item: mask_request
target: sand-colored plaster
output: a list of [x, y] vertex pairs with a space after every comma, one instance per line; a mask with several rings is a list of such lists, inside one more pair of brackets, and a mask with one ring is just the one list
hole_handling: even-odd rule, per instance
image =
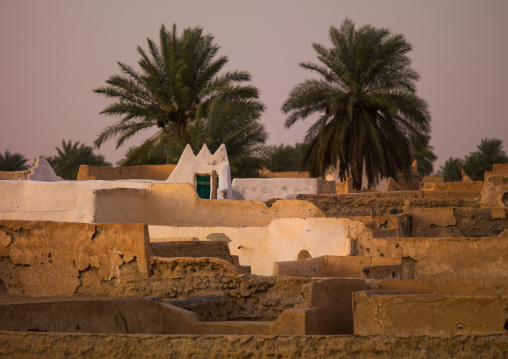
[[481, 206], [485, 208], [491, 208], [508, 207], [508, 172], [500, 171], [499, 168], [505, 168], [497, 166], [495, 172], [485, 172], [484, 179], [484, 185], [483, 189], [481, 193]]
[[80, 165], [79, 171], [77, 176], [77, 180], [104, 180], [111, 181], [133, 179], [147, 179], [161, 181], [166, 181], [176, 166], [173, 164], [167, 164], [165, 165], [144, 165], [124, 167], [92, 166], [84, 165]]
[[288, 358], [368, 358], [375, 357], [380, 359], [407, 358], [425, 359], [430, 358], [478, 358], [482, 357], [503, 358], [508, 350], [508, 336], [504, 335], [471, 336], [463, 335], [448, 337], [422, 336], [355, 336], [351, 335], [329, 336], [256, 336], [234, 335], [222, 336], [208, 335], [200, 336], [178, 335], [120, 335], [18, 332], [0, 332], [0, 355], [9, 358], [76, 358], [91, 357], [95, 358], [162, 357], [173, 359], [182, 358], [252, 358], [254, 353], [259, 358], [283, 357]]
[[323, 213], [311, 203], [297, 200], [277, 201], [270, 206], [262, 202], [225, 200], [207, 200], [199, 198], [193, 187], [185, 183], [151, 183], [120, 181], [62, 181], [53, 183], [29, 181], [0, 181], [0, 219], [37, 220], [45, 220], [92, 223], [145, 223], [155, 225], [169, 225], [188, 226], [199, 225], [210, 226], [219, 225], [239, 227], [267, 225], [275, 218], [293, 218], [324, 217]]
[[446, 237], [461, 236], [460, 232], [456, 233], [452, 230], [448, 229], [447, 227], [456, 225], [457, 221], [454, 215], [453, 208], [412, 208], [410, 207], [405, 209], [405, 213], [412, 215], [412, 237]]
[[[152, 225], [187, 226], [229, 226], [234, 227], [257, 226], [266, 226], [273, 220], [279, 218], [301, 218], [324, 217], [321, 211], [313, 205], [305, 201], [293, 200], [277, 201], [270, 206], [258, 201], [216, 200], [201, 199], [190, 185], [185, 183], [178, 184], [153, 184], [145, 202], [131, 200], [128, 195], [124, 195], [125, 189], [116, 189], [114, 193], [106, 190], [96, 192], [96, 203], [97, 213], [95, 221], [99, 223], [115, 222], [119, 223], [130, 222], [124, 219], [125, 215], [134, 212], [137, 217], [136, 222], [146, 223]], [[144, 206], [142, 211], [137, 212], [134, 203]], [[176, 237], [190, 237], [186, 235], [180, 235]], [[116, 211], [110, 210], [116, 207]]]
[[508, 252], [506, 248], [508, 237], [508, 232], [505, 231], [496, 237], [474, 238], [424, 238], [420, 237], [414, 238], [359, 238], [356, 242], [356, 255], [367, 256], [378, 256], [403, 258], [403, 279], [458, 279], [505, 278], [508, 271]]
[[129, 224], [121, 225], [98, 225], [74, 223], [16, 221], [0, 221], [0, 237], [4, 246], [0, 253], [2, 257], [0, 275], [9, 292], [33, 296], [72, 295], [81, 284], [81, 274], [88, 269], [96, 269], [98, 280], [105, 281], [122, 276], [123, 263], [136, 262], [135, 271], [130, 273], [139, 279], [148, 277], [148, 238], [144, 225]]
[[475, 335], [506, 334], [505, 323], [507, 318], [508, 295], [466, 295], [416, 294], [391, 294], [387, 292], [365, 291], [367, 292], [356, 292], [353, 296], [354, 308], [353, 306], [354, 330], [356, 335], [421, 335], [444, 336], [471, 334]]
[[351, 253], [351, 240], [357, 232], [362, 231], [357, 227], [366, 228], [361, 222], [338, 218], [282, 218], [273, 220], [268, 226], [239, 228], [229, 227], [205, 227], [149, 226], [149, 230], [151, 241], [164, 241], [164, 238], [179, 237], [195, 237], [202, 241], [209, 240], [224, 240], [228, 243], [232, 255], [237, 255], [242, 265], [250, 266], [253, 274], [266, 275], [272, 275], [275, 262], [293, 260], [297, 259], [298, 253], [303, 250], [307, 250], [312, 257], [327, 255], [338, 255], [345, 256]]
[[355, 278], [361, 278], [365, 277], [369, 267], [374, 266], [401, 266], [401, 258], [373, 257], [347, 256], [332, 256], [328, 255], [309, 259], [275, 263], [274, 275], [305, 277], [332, 277]]

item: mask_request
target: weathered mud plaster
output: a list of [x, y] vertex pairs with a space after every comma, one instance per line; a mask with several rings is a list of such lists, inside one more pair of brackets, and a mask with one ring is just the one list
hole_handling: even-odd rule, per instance
[[504, 231], [498, 237], [474, 238], [373, 238], [368, 239], [360, 237], [355, 243], [356, 255], [366, 256], [403, 258], [403, 279], [458, 279], [505, 278], [508, 271], [508, 252], [506, 248], [508, 237], [508, 231]]
[[499, 294], [508, 293], [508, 279], [504, 278], [497, 279], [483, 278], [481, 279], [445, 279], [423, 280], [367, 280], [369, 289], [373, 290], [388, 291], [402, 291], [409, 292], [417, 294]]
[[387, 279], [394, 279], [401, 276], [402, 267], [400, 258], [374, 257], [346, 256], [332, 256], [328, 255], [309, 259], [275, 263], [274, 275], [290, 276], [295, 277], [331, 277], [354, 278], [376, 278], [369, 275], [369, 268], [374, 267], [384, 266], [390, 268]]
[[195, 237], [202, 241], [211, 240], [222, 240], [228, 242], [231, 254], [239, 256], [240, 264], [250, 266], [253, 274], [266, 275], [272, 275], [275, 262], [295, 260], [302, 250], [307, 250], [312, 257], [327, 255], [347, 256], [351, 254], [351, 242], [356, 240], [357, 236], [369, 236], [370, 233], [361, 222], [340, 218], [283, 218], [273, 220], [268, 226], [239, 228], [229, 227], [215, 227], [149, 226], [150, 237], [152, 242], [163, 241], [167, 238], [182, 237]]
[[[364, 290], [368, 287], [363, 281], [342, 279], [313, 282], [309, 287], [310, 296], [304, 307], [284, 309], [275, 319], [268, 321], [254, 321], [238, 320], [234, 321], [220, 320], [201, 321], [195, 312], [183, 309], [168, 302], [155, 299], [134, 298], [113, 300], [70, 297], [56, 301], [42, 300], [0, 304], [0, 330], [22, 331], [35, 330], [42, 331], [91, 333], [168, 334], [207, 334], [224, 335], [230, 334], [245, 335], [249, 334], [268, 335], [348, 334], [353, 333], [353, 321], [351, 306], [352, 293], [359, 290]], [[171, 301], [178, 304], [186, 301]]]
[[299, 194], [329, 194], [331, 187], [334, 195], [335, 191], [335, 183], [331, 186], [328, 181], [314, 178], [235, 178], [232, 183], [233, 188], [241, 194], [246, 200], [265, 201], [274, 198], [286, 198], [289, 196]]
[[81, 279], [84, 272], [92, 272], [98, 281], [107, 281], [126, 275], [124, 264], [133, 262], [134, 266], [128, 267], [130, 280], [148, 278], [148, 258], [150, 251], [146, 227], [141, 224], [128, 224], [120, 225], [110, 224], [100, 225], [72, 223], [16, 221], [0, 221], [0, 277], [9, 292], [33, 296], [72, 295], [82, 283]]
[[462, 237], [461, 231], [450, 229], [448, 227], [454, 226], [458, 223], [455, 217], [453, 208], [405, 208], [405, 213], [412, 216], [412, 237]]
[[484, 176], [484, 185], [483, 189], [481, 193], [481, 206], [485, 208], [491, 208], [508, 207], [508, 171], [503, 171], [506, 169], [501, 166], [496, 167], [497, 171], [490, 172], [486, 172]]
[[166, 181], [176, 166], [173, 164], [168, 164], [164, 165], [145, 165], [122, 167], [96, 166], [80, 165], [79, 171], [77, 176], [77, 180], [107, 180], [109, 181], [135, 179], [144, 179], [160, 181]]
[[508, 350], [508, 335], [487, 335], [473, 336], [461, 335], [449, 337], [421, 336], [356, 336], [352, 335], [318, 336], [247, 336], [230, 335], [226, 336], [206, 335], [199, 336], [181, 335], [127, 335], [14, 332], [0, 332], [0, 354], [6, 357], [22, 357], [26, 359], [56, 358], [64, 356], [76, 358], [86, 356], [97, 358], [158, 357], [165, 353], [172, 358], [248, 358], [254, 353], [261, 358], [283, 357], [288, 358], [329, 358], [334, 357], [357, 358], [371, 358], [374, 352], [377, 359], [407, 358], [444, 358], [453, 356], [455, 358], [503, 358]]
[[370, 291], [360, 292], [353, 294], [353, 302], [354, 330], [356, 335], [421, 335], [444, 336], [474, 334], [472, 335], [506, 334], [505, 328], [507, 317], [508, 295], [465, 295], [421, 294], [407, 294]]
[[223, 335], [291, 335], [322, 334], [323, 322], [313, 327], [308, 324], [316, 322], [316, 316], [321, 309], [316, 308], [287, 309], [274, 321], [237, 321], [201, 322], [197, 320], [196, 314], [164, 302], [159, 302], [141, 298], [132, 299], [100, 300], [69, 300], [56, 302], [0, 304], [0, 330], [21, 331], [28, 331], [36, 329], [43, 332], [111, 333], [148, 334], [200, 334]]

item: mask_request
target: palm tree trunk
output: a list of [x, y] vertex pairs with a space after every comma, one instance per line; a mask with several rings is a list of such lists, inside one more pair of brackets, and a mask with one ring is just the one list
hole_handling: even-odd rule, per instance
[[362, 187], [363, 169], [363, 156], [359, 156], [359, 157], [360, 158], [353, 162], [351, 170], [351, 172], [353, 183], [353, 189], [360, 191]]

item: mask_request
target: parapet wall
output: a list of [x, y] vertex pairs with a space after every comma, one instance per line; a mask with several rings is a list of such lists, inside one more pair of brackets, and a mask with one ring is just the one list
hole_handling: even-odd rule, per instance
[[311, 203], [297, 200], [277, 201], [270, 205], [260, 202], [250, 201], [216, 200], [201, 199], [191, 185], [187, 184], [122, 182], [108, 181], [63, 181], [54, 183], [30, 181], [0, 181], [0, 219], [39, 220], [90, 223], [144, 223], [154, 225], [193, 226], [229, 226], [233, 227], [254, 226], [266, 226], [275, 218], [301, 218], [324, 217], [323, 213]]
[[[366, 278], [371, 267], [390, 267], [391, 271], [396, 267], [398, 270], [398, 276], [400, 279], [401, 263], [401, 258], [373, 257], [347, 256], [335, 256], [328, 255], [309, 259], [283, 262], [279, 262], [275, 263], [274, 275], [298, 277], [330, 277], [353, 278]], [[392, 277], [396, 277], [394, 272]]]
[[77, 180], [105, 180], [110, 181], [132, 179], [145, 179], [161, 181], [165, 181], [171, 174], [176, 166], [173, 164], [168, 164], [164, 165], [145, 165], [122, 167], [94, 166], [80, 165]]
[[483, 335], [488, 334], [497, 334], [502, 335], [506, 333], [506, 309], [508, 305], [508, 295], [455, 295], [433, 294], [414, 294], [391, 292], [361, 291], [354, 294], [353, 299], [355, 304], [353, 310], [355, 334], [360, 335], [421, 335], [444, 336], [467, 334]]
[[365, 256], [403, 258], [403, 279], [486, 279], [505, 278], [508, 271], [508, 253], [506, 249], [506, 243], [508, 239], [508, 232], [504, 231], [498, 237], [474, 238], [385, 238], [357, 239], [355, 247], [356, 255]]
[[336, 191], [334, 181], [329, 181], [313, 178], [235, 178], [232, 183], [233, 188], [237, 191], [242, 194], [245, 200], [264, 201], [274, 198], [286, 198], [287, 196], [299, 194], [334, 194]]
[[212, 226], [208, 227], [202, 226], [197, 227], [177, 226], [149, 226], [150, 238], [152, 242], [161, 240], [165, 238], [194, 237], [202, 241], [216, 240], [228, 242], [231, 254], [239, 257], [241, 265], [250, 266], [253, 274], [264, 275], [272, 275], [275, 262], [296, 260], [301, 251], [306, 251], [310, 256], [315, 257], [326, 255], [347, 256], [351, 254], [351, 242], [361, 236], [370, 237], [371, 233], [361, 222], [343, 218], [282, 218], [274, 220], [266, 226], [252, 226], [240, 228], [222, 226], [218, 227]]

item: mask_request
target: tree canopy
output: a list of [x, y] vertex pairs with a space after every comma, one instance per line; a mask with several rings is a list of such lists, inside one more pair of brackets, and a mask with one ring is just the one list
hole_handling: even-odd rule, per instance
[[76, 180], [80, 165], [101, 166], [110, 166], [111, 164], [105, 161], [105, 158], [101, 155], [96, 155], [93, 151], [92, 147], [76, 142], [74, 144], [69, 140], [68, 142], [62, 141], [62, 148], [55, 147], [58, 153], [56, 156], [46, 158], [53, 168], [56, 174], [64, 179], [72, 180]]
[[493, 170], [493, 164], [498, 163], [507, 163], [508, 159], [505, 153], [502, 149], [502, 141], [495, 138], [489, 139], [485, 137], [477, 147], [478, 150], [469, 154], [465, 159], [463, 167], [464, 171], [474, 180], [484, 180], [484, 172]]
[[[238, 125], [247, 126], [242, 130], [231, 128], [229, 134], [235, 133], [244, 142], [243, 147], [253, 146], [249, 151], [254, 151], [257, 145], [264, 143], [267, 135], [262, 124], [257, 121], [265, 106], [258, 99], [258, 89], [248, 84], [252, 76], [247, 71], [231, 71], [220, 73], [229, 58], [225, 56], [217, 57], [219, 47], [213, 43], [213, 36], [203, 34], [202, 28], [187, 28], [179, 35], [175, 24], [169, 32], [164, 25], [160, 28], [158, 45], [148, 38], [148, 50], [138, 47], [140, 72], [125, 64], [118, 62], [122, 74], [112, 76], [106, 81], [107, 85], [93, 91], [113, 100], [100, 114], [122, 117], [118, 122], [105, 128], [94, 143], [99, 147], [106, 140], [117, 136], [117, 148], [136, 133], [155, 127], [158, 131], [130, 153], [130, 157], [162, 160], [166, 163], [174, 162], [175, 153], [178, 158], [186, 144], [190, 143], [195, 152], [199, 150], [203, 142], [212, 150], [217, 137], [211, 134], [216, 125], [222, 122], [222, 129]], [[232, 162], [241, 163], [245, 152], [238, 152], [239, 158], [235, 158], [234, 142], [232, 138], [226, 146]]]
[[18, 153], [11, 154], [9, 150], [6, 150], [4, 155], [0, 153], [0, 171], [21, 171], [29, 169], [29, 165], [25, 164], [28, 160], [22, 155]]
[[443, 175], [446, 182], [459, 181], [462, 179], [461, 168], [472, 180], [479, 181], [483, 180], [485, 172], [493, 170], [493, 164], [499, 163], [501, 164], [508, 163], [508, 158], [502, 148], [502, 141], [495, 138], [484, 138], [477, 147], [477, 151], [471, 153], [463, 159], [449, 157], [444, 166], [441, 166], [439, 173]]
[[[230, 162], [232, 177], [254, 177], [258, 176], [265, 149], [263, 145], [268, 135], [263, 125], [258, 122], [258, 115], [257, 111], [245, 109], [243, 105], [229, 102], [223, 103], [222, 98], [218, 97], [210, 105], [208, 118], [194, 121], [188, 127], [191, 146], [196, 153], [206, 143], [212, 153], [216, 151], [221, 144], [225, 144]], [[126, 157], [120, 164], [126, 166], [145, 164], [154, 164], [177, 163], [187, 143], [181, 138], [163, 139], [154, 146], [150, 144], [132, 148], [127, 152]]]
[[339, 166], [339, 176], [343, 179], [350, 175], [353, 179], [353, 187], [359, 190], [362, 186], [362, 176], [364, 167], [370, 187], [380, 177], [395, 176], [399, 170], [408, 168], [410, 164], [410, 139], [413, 134], [426, 135], [430, 127], [430, 115], [425, 101], [416, 95], [415, 83], [420, 77], [411, 66], [411, 60], [407, 55], [413, 48], [401, 34], [392, 34], [389, 30], [368, 25], [357, 28], [351, 19], [345, 19], [339, 28], [332, 26], [328, 32], [332, 45], [331, 49], [317, 43], [312, 44], [319, 62], [306, 62], [299, 65], [320, 77], [306, 80], [293, 87], [281, 110], [288, 115], [285, 125], [289, 128], [297, 121], [318, 113], [319, 119], [309, 128], [305, 139], [309, 146], [305, 159], [312, 176], [324, 176], [329, 169]]
[[273, 172], [296, 171], [306, 171], [306, 169], [303, 162], [304, 156], [308, 146], [302, 143], [295, 143], [295, 146], [281, 144], [278, 146], [271, 146], [267, 148], [265, 156], [264, 164], [266, 168]]
[[464, 162], [462, 159], [450, 157], [441, 168], [441, 170], [437, 173], [443, 175], [445, 183], [446, 182], [460, 181], [462, 178], [461, 170], [464, 166]]

